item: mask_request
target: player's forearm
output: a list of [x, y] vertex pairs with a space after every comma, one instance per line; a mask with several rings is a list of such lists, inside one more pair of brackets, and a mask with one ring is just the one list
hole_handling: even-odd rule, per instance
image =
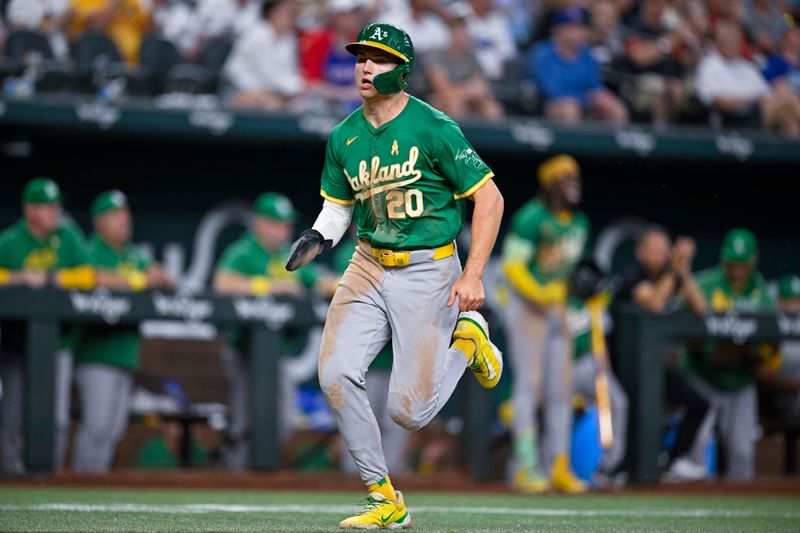
[[353, 205], [347, 206], [339, 205], [329, 201], [325, 200], [321, 211], [312, 228], [320, 233], [326, 241], [330, 239], [332, 246], [336, 246], [346, 232], [350, 224], [353, 210]]
[[219, 272], [214, 276], [213, 286], [215, 291], [224, 294], [233, 294], [256, 295], [267, 294], [271, 288], [269, 281], [263, 276], [245, 276], [236, 274], [229, 272]]
[[475, 203], [472, 221], [472, 236], [469, 254], [464, 271], [464, 276], [478, 279], [482, 278], [484, 270], [495, 244], [503, 214], [504, 200], [493, 180], [489, 180], [472, 197]]
[[682, 295], [687, 304], [692, 311], [699, 315], [705, 314], [708, 308], [708, 305], [705, 297], [702, 291], [695, 281], [693, 276], [689, 273], [683, 277]]

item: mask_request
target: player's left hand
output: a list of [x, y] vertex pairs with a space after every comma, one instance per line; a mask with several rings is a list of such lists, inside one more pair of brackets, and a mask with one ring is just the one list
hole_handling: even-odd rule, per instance
[[460, 311], [466, 311], [477, 310], [483, 306], [485, 299], [485, 294], [483, 285], [481, 279], [464, 274], [452, 285], [447, 305], [448, 307], [452, 306], [458, 296], [458, 305]]

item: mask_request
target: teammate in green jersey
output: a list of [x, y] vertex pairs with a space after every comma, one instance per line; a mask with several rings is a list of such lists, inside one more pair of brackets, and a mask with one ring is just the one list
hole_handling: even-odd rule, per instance
[[[219, 293], [255, 296], [286, 294], [298, 296], [327, 283], [313, 264], [296, 272], [288, 272], [283, 268], [289, 253], [289, 247], [297, 212], [288, 197], [274, 192], [267, 192], [256, 198], [252, 210], [253, 218], [251, 228], [225, 250], [217, 265], [213, 283], [214, 289]], [[230, 382], [230, 417], [222, 459], [229, 468], [237, 471], [247, 469], [250, 464], [251, 379], [250, 362], [246, 349], [246, 340], [241, 329], [236, 328], [228, 332], [228, 345], [223, 354], [224, 363]], [[284, 441], [290, 431], [296, 386], [312, 376], [317, 360], [321, 331], [309, 331], [306, 350], [296, 357], [281, 359], [279, 366], [279, 438]], [[291, 346], [283, 346], [284, 353], [290, 352]]]
[[[527, 202], [514, 216], [503, 249], [503, 267], [510, 290], [504, 314], [513, 370], [512, 396], [514, 449], [512, 487], [521, 492], [538, 493], [552, 487], [564, 493], [582, 492], [587, 488], [572, 472], [568, 462], [570, 433], [572, 425], [570, 336], [566, 320], [565, 308], [568, 278], [583, 254], [589, 235], [589, 219], [578, 209], [582, 194], [580, 172], [577, 162], [571, 156], [559, 155], [542, 163], [538, 171], [540, 190], [539, 196]], [[539, 452], [536, 422], [537, 399], [542, 397], [544, 405], [544, 453]]]
[[[133, 384], [133, 372], [138, 368], [140, 340], [137, 326], [88, 325], [82, 328], [75, 349], [75, 379], [81, 402], [81, 423], [76, 437], [73, 456], [73, 470], [88, 472], [107, 472], [112, 464], [117, 444], [124, 434], [128, 424], [130, 396]], [[96, 272], [97, 284], [114, 290], [137, 291], [149, 288], [172, 288], [174, 284], [157, 264], [130, 243], [132, 232], [132, 220], [127, 196], [119, 190], [110, 190], [97, 196], [90, 207], [95, 231], [87, 246], [89, 260]]]
[[[716, 420], [719, 426], [721, 441], [727, 453], [727, 477], [740, 480], [751, 479], [755, 473], [755, 444], [757, 437], [758, 415], [756, 379], [762, 376], [767, 377], [777, 371], [781, 364], [781, 354], [769, 343], [746, 343], [739, 345], [732, 343], [705, 342], [700, 345], [690, 345], [681, 362], [690, 382], [711, 403], [711, 410], [693, 445], [692, 458], [695, 463], [704, 464], [702, 453], [707, 447]], [[758, 242], [751, 231], [737, 227], [726, 235], [723, 242], [720, 265], [698, 273], [696, 279], [708, 303], [709, 309], [714, 312], [769, 310], [776, 309], [776, 304], [768, 292], [765, 280], [756, 269]]]
[[[359, 244], [333, 298], [326, 321], [319, 364], [320, 385], [335, 415], [339, 429], [370, 494], [362, 512], [339, 523], [342, 528], [404, 528], [411, 522], [401, 493], [393, 489], [382, 452], [380, 432], [364, 388], [364, 376], [371, 361], [391, 337], [394, 358], [388, 393], [388, 408], [393, 420], [410, 431], [426, 425], [448, 400], [467, 365], [483, 386], [495, 386], [502, 371], [501, 353], [489, 342], [487, 322], [475, 310], [483, 305], [485, 296], [481, 278], [499, 229], [503, 203], [491, 172], [449, 117], [404, 92], [414, 66], [414, 48], [404, 30], [379, 21], [364, 27], [346, 49], [356, 56], [355, 80], [363, 105], [336, 127], [328, 140], [322, 178], [323, 210], [312, 228], [305, 231], [293, 246], [287, 269], [292, 270], [312, 260], [320, 251], [337, 243], [355, 220]], [[465, 221], [466, 197], [474, 202], [471, 246], [463, 273], [453, 244]]]
[[[94, 283], [94, 274], [88, 262], [83, 235], [78, 227], [63, 220], [61, 214], [61, 191], [52, 179], [38, 178], [27, 183], [22, 194], [23, 218], [0, 234], [0, 285], [22, 285], [34, 288], [41, 288], [49, 284], [63, 289], [89, 289]], [[3, 386], [2, 419], [2, 470], [9, 473], [24, 473], [22, 424], [23, 416], [24, 380], [25, 324], [18, 321], [2, 321], [0, 368]], [[72, 371], [71, 335], [64, 335], [56, 360], [55, 377], [55, 466], [61, 467], [66, 447], [66, 434], [69, 423], [69, 396]]]

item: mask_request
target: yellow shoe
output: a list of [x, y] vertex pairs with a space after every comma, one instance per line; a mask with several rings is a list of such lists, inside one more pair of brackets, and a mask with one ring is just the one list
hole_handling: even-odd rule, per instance
[[577, 494], [587, 492], [587, 485], [581, 480], [575, 476], [570, 467], [567, 458], [565, 454], [559, 454], [555, 460], [551, 472], [551, 482], [554, 489], [560, 492], [570, 494]]
[[542, 494], [546, 492], [550, 489], [550, 481], [541, 476], [533, 475], [528, 471], [523, 469], [521, 469], [516, 472], [512, 481], [512, 489], [516, 492], [527, 494]]
[[468, 364], [479, 383], [485, 388], [492, 388], [496, 386], [502, 374], [503, 366], [502, 354], [489, 339], [489, 333], [488, 324], [481, 314], [475, 311], [460, 312], [453, 338], [469, 340], [475, 343], [476, 349], [474, 355]]
[[411, 519], [405, 505], [401, 491], [396, 491], [397, 497], [396, 501], [386, 499], [381, 493], [374, 492], [369, 495], [361, 512], [340, 522], [339, 527], [343, 529], [399, 529], [411, 527]]

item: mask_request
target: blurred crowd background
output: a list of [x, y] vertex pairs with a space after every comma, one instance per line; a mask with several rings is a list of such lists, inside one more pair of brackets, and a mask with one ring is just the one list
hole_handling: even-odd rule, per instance
[[342, 49], [364, 23], [377, 19], [401, 26], [412, 36], [418, 58], [409, 91], [457, 118], [476, 116], [496, 121], [505, 115], [542, 115], [560, 122], [575, 123], [586, 118], [612, 123], [693, 124], [765, 129], [792, 136], [800, 135], [800, 31], [794, 22], [800, 11], [796, 0], [339, 0], [3, 0], [0, 4], [0, 73], [6, 98], [29, 98], [35, 94], [88, 94], [115, 101], [131, 98], [154, 98], [162, 106], [190, 105], [200, 95], [230, 107], [344, 115], [359, 105], [351, 81], [354, 58]]

